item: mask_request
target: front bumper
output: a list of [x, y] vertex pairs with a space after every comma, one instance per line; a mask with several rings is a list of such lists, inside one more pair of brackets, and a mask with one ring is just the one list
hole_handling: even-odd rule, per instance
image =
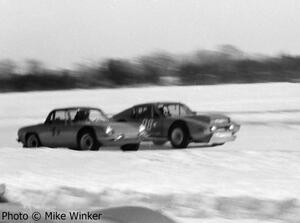
[[126, 138], [118, 139], [114, 138], [116, 139], [103, 139], [100, 141], [103, 146], [120, 146], [128, 144], [137, 144], [141, 142], [142, 141], [138, 138]]
[[228, 131], [229, 132], [225, 131], [227, 132], [217, 132], [213, 133], [209, 141], [209, 144], [214, 144], [223, 143], [231, 141], [233, 141], [237, 138], [236, 137], [233, 133]]
[[141, 142], [141, 137], [137, 135], [136, 137], [132, 137], [132, 136], [129, 137], [124, 134], [115, 134], [115, 135], [104, 137], [98, 137], [98, 141], [104, 146], [120, 146], [128, 144], [137, 144]]

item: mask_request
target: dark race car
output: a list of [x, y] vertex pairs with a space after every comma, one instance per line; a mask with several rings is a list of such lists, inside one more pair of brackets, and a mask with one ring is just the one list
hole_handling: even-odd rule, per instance
[[140, 138], [145, 132], [145, 127], [141, 125], [125, 123], [111, 122], [107, 117], [100, 109], [87, 107], [72, 107], [66, 108], [56, 109], [50, 112], [45, 122], [40, 124], [21, 128], [18, 132], [18, 141], [22, 143], [24, 147], [37, 147], [41, 146], [52, 147], [62, 147], [77, 148], [83, 150], [98, 150], [100, 146], [121, 146], [121, 149], [126, 150], [136, 150], [139, 148]]
[[124, 122], [131, 122], [145, 125], [147, 133], [147, 137], [146, 140], [150, 140], [157, 145], [162, 145], [169, 140], [174, 148], [186, 148], [190, 142], [197, 142], [206, 143], [210, 145], [221, 145], [229, 141], [233, 141], [236, 137], [235, 135], [241, 126], [231, 121], [229, 117], [219, 114], [207, 113], [209, 114], [198, 114], [192, 111], [185, 105], [181, 103], [167, 102], [158, 102], [156, 103], [149, 103], [136, 105], [117, 114], [112, 117], [113, 121]]

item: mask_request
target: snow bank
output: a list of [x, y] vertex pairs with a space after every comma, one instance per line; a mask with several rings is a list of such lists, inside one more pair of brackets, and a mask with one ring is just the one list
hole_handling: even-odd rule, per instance
[[[124, 153], [117, 148], [105, 148], [98, 152], [83, 152], [64, 149], [43, 149], [35, 150], [16, 148], [5, 148], [1, 149], [0, 169], [6, 172], [1, 172], [0, 179], [7, 184], [7, 198], [12, 201], [16, 201], [28, 207], [59, 209], [81, 209], [85, 208], [96, 209], [124, 205], [135, 205], [148, 207], [161, 210], [171, 215], [179, 218], [208, 219], [214, 218], [229, 219], [248, 219], [296, 221], [299, 217], [300, 177], [299, 131], [289, 127], [277, 126], [254, 126], [250, 125], [243, 128], [236, 142], [225, 144], [224, 146], [211, 148], [192, 143], [190, 149], [180, 150], [174, 150], [168, 145], [164, 147], [155, 147], [148, 143], [143, 144], [140, 151]], [[264, 132], [268, 132], [268, 137], [262, 137]], [[276, 138], [279, 131], [282, 135]], [[287, 136], [287, 141], [282, 140]], [[273, 139], [272, 143], [268, 138]]]
[[64, 106], [84, 105], [100, 107], [108, 113], [115, 113], [119, 111], [135, 104], [151, 101], [179, 101], [185, 103], [195, 110], [200, 111], [242, 112], [265, 111], [287, 111], [300, 110], [300, 84], [296, 83], [273, 83], [269, 84], [234, 84], [224, 85], [169, 87], [128, 88], [116, 89], [82, 90], [56, 91], [33, 92], [21, 93], [12, 93], [0, 94], [0, 104], [2, 109], [0, 111], [0, 117], [5, 119], [12, 118], [39, 118], [43, 120], [49, 111], [54, 108]]

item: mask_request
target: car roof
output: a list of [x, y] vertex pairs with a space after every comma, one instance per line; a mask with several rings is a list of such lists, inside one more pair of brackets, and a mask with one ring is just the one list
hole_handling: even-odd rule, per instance
[[154, 105], [161, 104], [184, 104], [180, 102], [176, 102], [172, 101], [174, 102], [170, 101], [159, 101], [157, 102], [151, 102], [139, 104], [134, 105], [133, 107], [140, 106]]
[[75, 106], [71, 107], [66, 107], [53, 109], [52, 111], [56, 111], [67, 110], [75, 110], [79, 109], [80, 111], [80, 109], [95, 110], [101, 110], [100, 108], [85, 106]]

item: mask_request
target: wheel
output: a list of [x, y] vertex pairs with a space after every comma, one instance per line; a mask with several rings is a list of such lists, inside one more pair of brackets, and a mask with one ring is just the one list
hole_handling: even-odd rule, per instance
[[79, 141], [79, 146], [80, 150], [98, 150], [100, 145], [99, 144], [96, 138], [92, 132], [88, 131], [84, 131], [84, 132], [80, 134]]
[[168, 141], [164, 140], [154, 140], [152, 141], [154, 145], [158, 145], [159, 146], [163, 145]]
[[126, 151], [137, 151], [139, 149], [139, 145], [141, 144], [138, 143], [136, 144], [128, 144], [121, 146], [121, 150]]
[[170, 131], [170, 139], [171, 143], [174, 148], [185, 148], [188, 146], [189, 142], [189, 135], [188, 130], [186, 126], [182, 124], [177, 124], [173, 126]]
[[40, 146], [40, 142], [38, 136], [35, 134], [31, 134], [27, 137], [26, 142], [24, 147], [27, 148], [36, 148]]

